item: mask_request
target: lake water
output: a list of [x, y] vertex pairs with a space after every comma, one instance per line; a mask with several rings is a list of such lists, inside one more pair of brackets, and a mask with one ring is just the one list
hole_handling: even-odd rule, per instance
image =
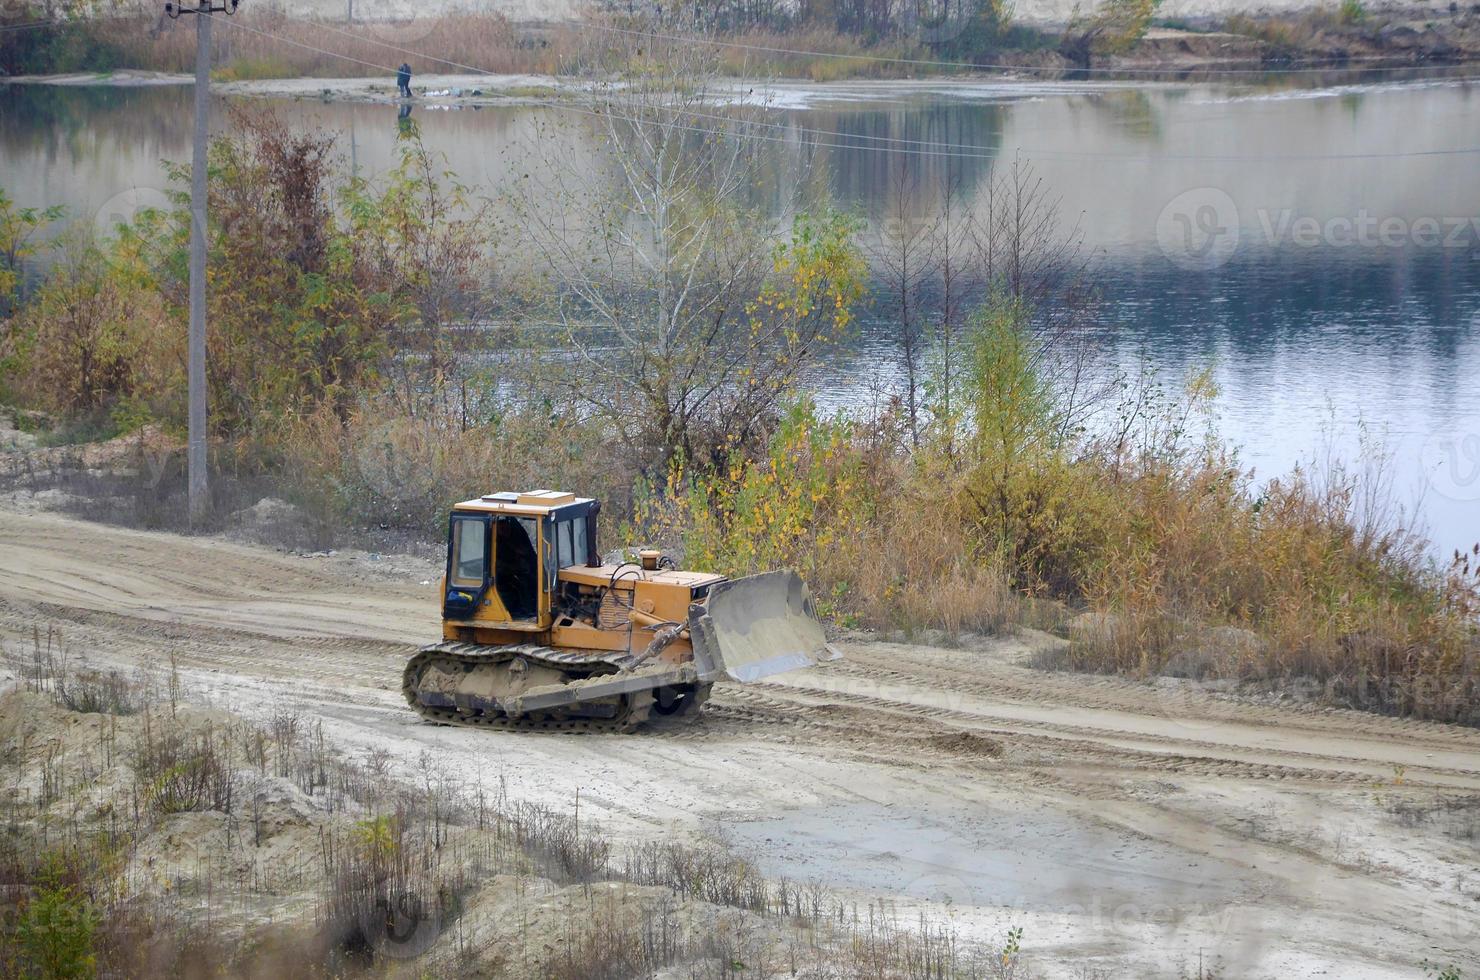
[[[829, 145], [817, 151], [836, 203], [878, 221], [905, 159], [921, 181], [951, 183], [968, 203], [1014, 158], [1028, 162], [1060, 205], [1060, 231], [1081, 233], [1107, 304], [1096, 370], [1106, 376], [1148, 361], [1169, 379], [1210, 364], [1219, 384], [1218, 423], [1261, 477], [1277, 475], [1320, 451], [1355, 459], [1365, 432], [1393, 452], [1399, 498], [1417, 507], [1441, 555], [1480, 539], [1480, 126], [1480, 80], [1450, 77], [1280, 86], [1200, 83], [863, 84], [824, 89], [786, 88], [777, 93], [775, 154], [793, 154], [801, 130]], [[188, 160], [189, 89], [76, 89], [0, 86], [0, 184], [22, 204], [61, 203], [106, 225], [163, 194], [161, 160]], [[445, 110], [422, 104], [412, 113], [423, 135], [468, 185], [495, 194], [518, 169], [537, 130], [563, 110], [529, 106]], [[368, 177], [392, 165], [399, 128], [396, 106], [283, 101], [293, 119], [339, 133], [339, 149]], [[815, 380], [827, 405], [846, 405], [890, 387], [898, 377], [897, 348], [887, 317], [877, 310]], [[580, 119], [566, 119], [564, 156], [572, 167], [599, 166], [600, 138]]]

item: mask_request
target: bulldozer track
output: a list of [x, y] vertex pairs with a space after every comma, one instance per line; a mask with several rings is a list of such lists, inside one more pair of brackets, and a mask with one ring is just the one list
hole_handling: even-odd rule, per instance
[[[636, 691], [623, 696], [624, 711], [613, 719], [541, 717], [544, 712], [515, 716], [468, 715], [458, 710], [425, 705], [418, 698], [416, 685], [424, 665], [440, 660], [463, 664], [465, 669], [504, 663], [517, 658], [569, 674], [580, 671], [591, 671], [590, 677], [605, 677], [631, 668], [637, 661], [628, 653], [559, 649], [533, 644], [486, 646], [470, 643], [444, 642], [424, 647], [408, 661], [403, 671], [402, 692], [407, 704], [424, 718], [435, 723], [485, 729], [574, 732], [630, 732], [650, 719], [656, 706], [654, 689]], [[697, 696], [683, 699], [671, 717], [689, 716], [697, 711], [708, 697], [708, 685], [701, 685], [696, 692]], [[582, 683], [576, 679], [571, 686]]]
[[[900, 656], [889, 650], [890, 667], [867, 663], [856, 654], [849, 658], [827, 666], [828, 671], [861, 678], [916, 685], [928, 677], [932, 687], [944, 687], [957, 694], [973, 694], [989, 699], [1044, 704], [1070, 702], [1096, 708], [1140, 710], [1149, 683], [1105, 675], [1095, 675], [1093, 689], [1087, 692], [1083, 675], [1034, 672], [1031, 684], [985, 681], [956, 665], [932, 664], [920, 657]], [[1480, 748], [1480, 733], [1436, 722], [1378, 716], [1354, 710], [1325, 706], [1293, 706], [1269, 707], [1199, 692], [1185, 697], [1188, 704], [1216, 716], [1222, 714], [1244, 725], [1265, 725], [1289, 730], [1293, 723], [1318, 728], [1328, 725], [1333, 717], [1341, 718], [1344, 729], [1361, 734], [1390, 735], [1394, 728], [1446, 745], [1465, 745]], [[919, 667], [914, 670], [901, 669], [900, 660]]]
[[[1311, 763], [1307, 765], [1252, 762], [1238, 759], [1194, 754], [1197, 749], [1217, 750], [1219, 743], [1190, 739], [1137, 737], [1156, 747], [1139, 748], [1106, 744], [1127, 737], [1122, 732], [1085, 726], [1027, 721], [1004, 722], [981, 712], [945, 708], [827, 688], [761, 683], [748, 688], [726, 688], [725, 699], [781, 713], [815, 710], [815, 705], [775, 698], [769, 692], [782, 692], [926, 722], [947, 720], [962, 723], [966, 727], [936, 726], [936, 733], [963, 731], [1016, 740], [1029, 739], [1038, 744], [1073, 750], [1078, 758], [1097, 757], [1113, 762], [1121, 768], [1252, 779], [1298, 780], [1317, 783], [1358, 785], [1372, 782], [1372, 776], [1337, 766], [1339, 758], [1311, 753], [1287, 752], [1291, 762]], [[911, 726], [888, 725], [871, 718], [865, 730], [879, 737], [905, 734]], [[828, 726], [804, 717], [789, 722], [801, 728], [816, 729], [830, 727], [857, 732], [858, 726]], [[1409, 785], [1438, 789], [1447, 784], [1416, 773], [1406, 779]], [[1425, 773], [1461, 777], [1473, 775], [1465, 770], [1426, 766]]]
[[534, 717], [469, 716], [455, 710], [428, 706], [420, 703], [415, 686], [423, 666], [438, 660], [450, 660], [468, 667], [502, 664], [517, 657], [567, 673], [574, 669], [607, 668], [613, 672], [621, 670], [631, 660], [627, 655], [553, 649], [535, 644], [485, 646], [469, 643], [444, 642], [425, 646], [407, 662], [403, 672], [402, 692], [407, 704], [424, 718], [435, 723], [487, 729], [558, 731], [569, 732], [629, 731], [647, 719], [652, 707], [652, 692], [638, 692], [624, 699], [627, 711], [614, 719], [545, 719]]

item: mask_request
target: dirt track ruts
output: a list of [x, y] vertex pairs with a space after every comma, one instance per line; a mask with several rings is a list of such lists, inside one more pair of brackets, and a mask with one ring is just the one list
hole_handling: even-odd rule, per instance
[[[1143, 975], [1174, 974], [1191, 949], [1218, 951], [1231, 976], [1302, 976], [1333, 963], [1338, 976], [1409, 976], [1423, 957], [1474, 964], [1480, 931], [1466, 932], [1465, 917], [1480, 920], [1480, 844], [1465, 835], [1465, 815], [1480, 808], [1480, 731], [1337, 710], [1248, 703], [1188, 687], [1032, 669], [1030, 647], [1051, 639], [983, 641], [970, 650], [846, 640], [844, 661], [746, 687], [719, 685], [699, 724], [655, 726], [637, 735], [570, 736], [459, 731], [420, 724], [400, 702], [399, 671], [411, 647], [438, 634], [435, 569], [387, 571], [366, 556], [303, 557], [214, 540], [117, 529], [48, 515], [0, 512], [0, 637], [13, 656], [27, 646], [33, 628], [56, 627], [71, 650], [99, 662], [177, 664], [193, 690], [252, 716], [287, 708], [317, 715], [341, 745], [387, 749], [410, 771], [426, 755], [460, 778], [502, 779], [512, 792], [559, 805], [580, 789], [582, 812], [602, 817], [619, 837], [659, 837], [675, 827], [728, 834], [743, 848], [760, 828], [775, 848], [759, 856], [767, 870], [827, 876], [836, 885], [926, 901], [943, 866], [975, 900], [965, 904], [985, 929], [1001, 925], [1000, 890], [1018, 879], [983, 856], [1034, 853], [1055, 889], [1029, 888], [1018, 912], [1043, 955], [1098, 959]], [[1176, 930], [1150, 918], [1111, 928], [1082, 913], [1095, 900], [1157, 895], [1179, 910]], [[1390, 815], [1395, 800], [1436, 814], [1416, 827], [1401, 827]], [[916, 853], [926, 840], [956, 861]], [[887, 825], [898, 846], [873, 845]]]

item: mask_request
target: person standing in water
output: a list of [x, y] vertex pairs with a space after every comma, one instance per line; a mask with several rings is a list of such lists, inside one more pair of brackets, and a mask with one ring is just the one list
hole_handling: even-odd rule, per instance
[[397, 69], [397, 81], [400, 97], [404, 99], [408, 99], [412, 97], [410, 86], [411, 77], [412, 73], [408, 63], [404, 63]]

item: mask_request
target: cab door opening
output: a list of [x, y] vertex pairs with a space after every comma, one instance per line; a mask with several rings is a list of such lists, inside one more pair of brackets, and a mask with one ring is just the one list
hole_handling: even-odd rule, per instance
[[537, 619], [539, 612], [539, 561], [536, 547], [537, 523], [532, 517], [499, 516], [493, 520], [493, 547], [494, 557], [492, 582], [493, 588], [512, 621]]

